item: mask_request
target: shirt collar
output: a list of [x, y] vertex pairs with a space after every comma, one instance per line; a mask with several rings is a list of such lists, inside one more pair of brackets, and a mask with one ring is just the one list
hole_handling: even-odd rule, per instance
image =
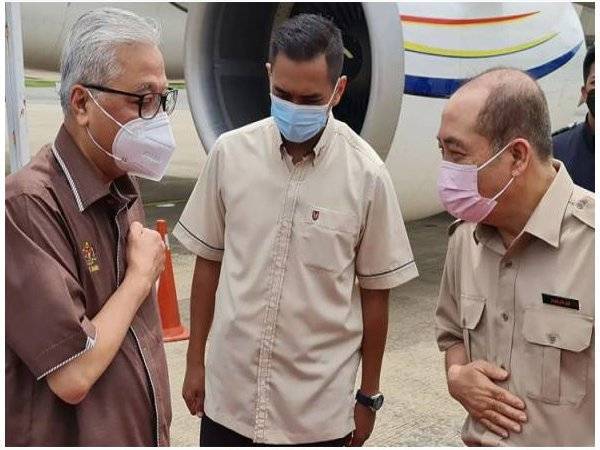
[[546, 242], [556, 248], [559, 247], [561, 227], [568, 203], [571, 197], [574, 187], [573, 181], [568, 174], [564, 165], [558, 160], [553, 160], [552, 163], [557, 172], [550, 186], [533, 212], [525, 226], [524, 231]]
[[104, 181], [99, 169], [85, 157], [63, 124], [59, 131], [52, 147], [53, 154], [65, 175], [75, 198], [78, 207], [81, 213], [99, 199], [111, 194], [111, 184], [115, 187], [118, 196], [129, 204], [133, 203], [137, 197], [137, 191], [129, 176], [125, 175], [116, 179], [112, 183]]
[[[335, 118], [330, 110], [326, 125], [319, 139], [313, 149], [314, 156], [313, 163], [318, 160], [331, 143], [337, 127]], [[273, 136], [275, 144], [275, 148], [279, 148], [280, 154], [285, 151], [283, 140], [275, 122], [273, 120]]]
[[[573, 183], [564, 166], [559, 160], [553, 159], [552, 164], [557, 173], [548, 189], [532, 213], [520, 235], [527, 233], [544, 241], [556, 248], [559, 248], [561, 227], [565, 212], [573, 190]], [[500, 253], [504, 253], [503, 245], [495, 227], [479, 223], [472, 234], [476, 244], [480, 242], [489, 246]]]

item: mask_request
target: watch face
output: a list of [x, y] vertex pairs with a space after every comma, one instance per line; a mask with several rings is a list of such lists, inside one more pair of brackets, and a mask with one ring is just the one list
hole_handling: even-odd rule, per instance
[[374, 398], [373, 399], [373, 408], [376, 410], [380, 409], [382, 406], [384, 401], [384, 397], [383, 394], [380, 394]]

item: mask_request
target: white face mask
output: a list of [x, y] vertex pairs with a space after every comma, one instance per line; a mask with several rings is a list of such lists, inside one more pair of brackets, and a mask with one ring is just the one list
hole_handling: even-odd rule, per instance
[[112, 154], [100, 146], [86, 127], [87, 134], [97, 147], [116, 161], [116, 165], [129, 174], [156, 181], [160, 181], [164, 175], [176, 146], [168, 115], [163, 110], [152, 119], [147, 119], [138, 118], [126, 123], [122, 124], [112, 117], [96, 100], [88, 90], [91, 98], [104, 114], [116, 123], [120, 128], [112, 144]]

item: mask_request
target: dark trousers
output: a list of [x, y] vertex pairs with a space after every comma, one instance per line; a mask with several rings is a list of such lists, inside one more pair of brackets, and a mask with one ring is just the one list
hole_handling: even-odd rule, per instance
[[[240, 446], [244, 447], [253, 446], [275, 446], [267, 444], [255, 444], [251, 439], [237, 433], [210, 419], [208, 416], [204, 415], [201, 420], [200, 443], [200, 447], [223, 447]], [[350, 439], [350, 435], [341, 438], [329, 441], [310, 443], [295, 445], [281, 445], [284, 446], [313, 446], [336, 447], [345, 446]]]

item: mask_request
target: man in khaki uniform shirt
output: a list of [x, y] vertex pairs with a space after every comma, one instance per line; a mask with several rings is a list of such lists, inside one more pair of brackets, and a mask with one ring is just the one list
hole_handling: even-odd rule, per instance
[[[449, 393], [469, 412], [461, 436], [467, 445], [594, 445], [594, 195], [573, 183], [562, 163], [552, 158], [549, 116], [545, 99], [537, 83], [518, 70], [498, 69], [482, 74], [459, 89], [449, 101], [444, 111], [438, 137], [444, 158], [439, 181], [440, 196], [449, 211], [461, 219], [452, 225], [436, 315], [436, 329], [439, 348], [445, 351]], [[475, 165], [475, 190], [481, 197], [462, 189], [469, 165]]]
[[[329, 111], [340, 99], [347, 79], [340, 76], [343, 49], [339, 30], [329, 21], [314, 15], [301, 15], [290, 20], [274, 35], [269, 68], [273, 99], [273, 116], [222, 135], [215, 144], [173, 235], [198, 257], [192, 290], [191, 336], [183, 394], [192, 414], [203, 413], [201, 436], [202, 445], [301, 444], [344, 445], [352, 432], [353, 445], [361, 445], [371, 432], [379, 402], [368, 407], [355, 401], [355, 376], [362, 356], [361, 393], [379, 400], [379, 377], [387, 327], [387, 290], [418, 276], [389, 173], [375, 151], [345, 124], [336, 120]], [[316, 128], [307, 142], [295, 143], [302, 131], [293, 115], [307, 112], [301, 105], [311, 104], [307, 109], [318, 111]], [[281, 113], [281, 102], [295, 111], [290, 117]], [[204, 348], [209, 327], [210, 337], [204, 370]], [[313, 122], [305, 115], [303, 124]]]

